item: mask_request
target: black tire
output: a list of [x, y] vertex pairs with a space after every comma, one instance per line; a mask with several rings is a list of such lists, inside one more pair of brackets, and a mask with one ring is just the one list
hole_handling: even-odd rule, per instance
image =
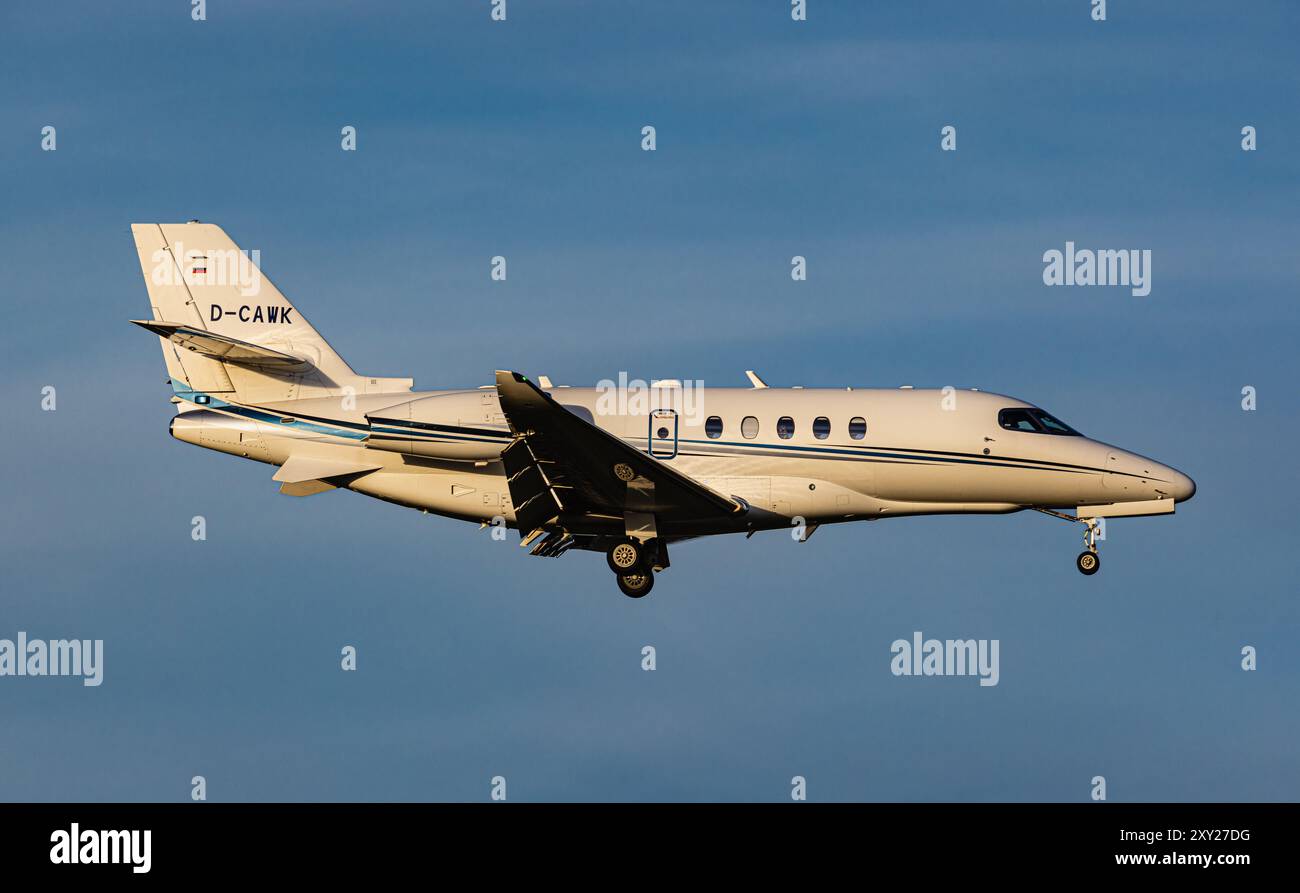
[[1076, 560], [1076, 565], [1079, 571], [1085, 575], [1093, 575], [1099, 570], [1100, 564], [1100, 559], [1098, 554], [1088, 551], [1080, 553]]
[[654, 576], [651, 571], [647, 570], [634, 574], [617, 576], [618, 585], [623, 594], [631, 598], [641, 598], [649, 594], [654, 584]]
[[646, 551], [640, 542], [629, 540], [617, 543], [607, 551], [607, 561], [610, 568], [617, 576], [632, 573], [643, 568], [646, 557]]

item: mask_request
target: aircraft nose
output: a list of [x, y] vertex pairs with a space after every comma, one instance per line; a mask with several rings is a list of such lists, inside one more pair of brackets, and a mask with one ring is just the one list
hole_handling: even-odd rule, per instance
[[1170, 491], [1176, 503], [1191, 499], [1196, 494], [1196, 482], [1187, 475], [1170, 468], [1168, 476]]

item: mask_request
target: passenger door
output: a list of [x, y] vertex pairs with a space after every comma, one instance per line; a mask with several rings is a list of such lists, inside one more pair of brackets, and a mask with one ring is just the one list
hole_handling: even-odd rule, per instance
[[651, 456], [661, 459], [671, 459], [677, 455], [678, 422], [678, 416], [675, 410], [669, 409], [656, 409], [649, 414], [649, 429], [648, 434], [649, 452]]

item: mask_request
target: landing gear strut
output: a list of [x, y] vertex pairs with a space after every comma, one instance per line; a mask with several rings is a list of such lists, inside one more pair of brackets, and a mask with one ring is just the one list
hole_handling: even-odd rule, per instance
[[1082, 518], [1043, 508], [1037, 508], [1040, 512], [1069, 521], [1086, 524], [1086, 529], [1083, 536], [1086, 550], [1078, 555], [1076, 561], [1076, 566], [1082, 574], [1090, 576], [1096, 573], [1100, 567], [1100, 558], [1096, 541], [1098, 529], [1098, 520], [1094, 518]]

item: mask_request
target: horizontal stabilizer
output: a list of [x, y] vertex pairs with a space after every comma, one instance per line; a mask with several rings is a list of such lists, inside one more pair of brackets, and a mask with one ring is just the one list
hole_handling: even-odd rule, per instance
[[146, 320], [131, 320], [136, 324], [187, 349], [211, 358], [250, 367], [272, 368], [285, 371], [304, 369], [310, 366], [308, 362], [296, 356], [183, 324]]
[[371, 472], [384, 467], [379, 463], [369, 463], [346, 459], [323, 458], [310, 456], [291, 456], [273, 476], [273, 480], [283, 483], [292, 484]]

